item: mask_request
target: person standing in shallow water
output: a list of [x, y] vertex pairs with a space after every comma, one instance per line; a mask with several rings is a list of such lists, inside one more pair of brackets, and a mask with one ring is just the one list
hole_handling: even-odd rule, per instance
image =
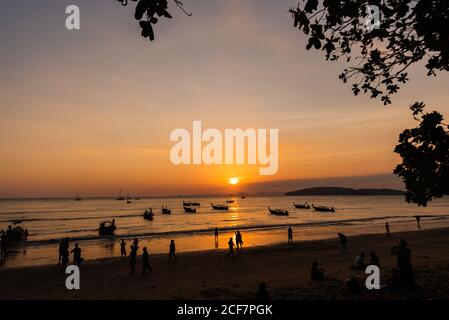
[[176, 261], [178, 258], [176, 254], [176, 248], [175, 241], [172, 239], [170, 243], [169, 250], [169, 261], [173, 260], [172, 259], [173, 257]]
[[143, 250], [142, 259], [143, 269], [142, 274], [145, 275], [147, 270], [150, 272], [152, 271], [152, 269], [149, 263], [149, 254], [146, 247], [144, 247]]
[[389, 238], [391, 237], [390, 231], [390, 227], [388, 222], [387, 221], [385, 226], [386, 232], [386, 237]]
[[229, 249], [228, 256], [231, 255], [233, 258], [234, 256], [234, 249], [235, 243], [234, 245], [233, 239], [231, 236], [228, 242]]
[[121, 257], [125, 257], [127, 256], [126, 253], [126, 241], [125, 243], [124, 239], [122, 239], [120, 244], [121, 256]]
[[289, 226], [288, 231], [288, 244], [292, 244], [293, 242], [293, 232], [291, 226]]
[[415, 216], [417, 223], [418, 230], [419, 229], [421, 229], [420, 222], [420, 218], [422, 217], [418, 216]]
[[218, 229], [219, 228], [215, 227], [214, 234], [215, 238], [215, 242], [218, 242]]

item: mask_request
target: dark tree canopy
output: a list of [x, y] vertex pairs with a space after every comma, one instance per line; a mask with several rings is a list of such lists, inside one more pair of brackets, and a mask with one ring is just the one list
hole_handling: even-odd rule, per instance
[[435, 111], [428, 113], [423, 112], [425, 104], [416, 102], [411, 108], [414, 118], [421, 123], [416, 128], [404, 130], [399, 137], [399, 143], [394, 150], [402, 157], [402, 163], [395, 168], [394, 172], [403, 178], [407, 190], [406, 195], [406, 201], [415, 203], [424, 206], [434, 198], [438, 198], [449, 194], [449, 138], [448, 125], [443, 123], [443, 118], [441, 114]]
[[[141, 35], [146, 38], [149, 38], [149, 40], [153, 41], [155, 37], [153, 27], [158, 21], [158, 17], [162, 17], [170, 19], [172, 18], [171, 14], [167, 11], [168, 9], [168, 4], [167, 0], [129, 0], [133, 2], [137, 2], [135, 10], [135, 18], [139, 23], [142, 30]], [[179, 0], [173, 0], [176, 5], [185, 13], [190, 16], [191, 14], [183, 9], [183, 3]], [[128, 0], [116, 0], [124, 6], [128, 5]]]
[[[306, 49], [320, 49], [324, 51], [326, 59], [334, 61], [343, 58], [352, 65], [345, 69], [339, 77], [345, 82], [350, 81], [352, 85], [352, 91], [356, 96], [361, 90], [365, 93], [370, 93], [372, 98], [380, 97], [384, 104], [391, 104], [390, 96], [398, 91], [399, 84], [408, 82], [406, 70], [412, 64], [422, 60], [426, 61], [426, 67], [429, 75], [435, 75], [436, 71], [449, 71], [449, 0], [326, 0], [322, 1], [314, 0], [303, 0], [297, 7], [290, 10], [293, 16], [295, 26], [309, 37]], [[380, 25], [378, 29], [368, 30], [365, 24], [368, 16], [367, 11], [367, 5], [374, 5], [379, 8], [380, 18]]]

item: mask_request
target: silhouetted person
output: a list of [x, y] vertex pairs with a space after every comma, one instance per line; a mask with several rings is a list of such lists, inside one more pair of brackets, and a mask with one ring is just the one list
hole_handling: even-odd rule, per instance
[[407, 248], [407, 242], [401, 238], [400, 241], [399, 246], [394, 246], [391, 253], [397, 256], [397, 269], [398, 267], [401, 283], [404, 287], [414, 287], [414, 274], [411, 262], [411, 250]]
[[4, 260], [6, 258], [7, 254], [7, 242], [6, 235], [4, 230], [1, 230], [0, 235], [0, 242], [1, 240], [0, 249], [0, 260]]
[[288, 244], [292, 244], [293, 242], [293, 231], [291, 227], [292, 226], [289, 226], [288, 231]]
[[402, 289], [401, 281], [400, 276], [399, 270], [396, 268], [392, 268], [391, 271], [391, 276], [387, 281], [387, 285], [391, 293], [397, 293], [401, 291]]
[[374, 265], [380, 267], [380, 261], [378, 256], [373, 252], [371, 252], [370, 255], [370, 261], [369, 265]]
[[415, 216], [417, 223], [418, 229], [421, 229], [420, 222], [420, 218], [422, 217], [418, 216]]
[[144, 247], [143, 250], [142, 259], [143, 269], [142, 274], [146, 274], [146, 270], [148, 270], [150, 273], [152, 270], [151, 266], [150, 268], [149, 259], [149, 254], [146, 247]]
[[80, 249], [78, 243], [75, 243], [75, 245], [74, 249], [71, 250], [71, 253], [73, 253], [73, 263], [79, 267], [82, 261], [81, 252], [81, 247]]
[[236, 235], [236, 244], [237, 250], [242, 250], [243, 248], [243, 243], [242, 236], [239, 230], [238, 232], [237, 230]]
[[344, 283], [346, 287], [351, 294], [357, 294], [361, 292], [362, 288], [358, 279], [353, 277], [345, 280]]
[[135, 269], [137, 257], [138, 248], [138, 238], [134, 239], [133, 243], [130, 247], [131, 250], [130, 255], [130, 259], [131, 273], [133, 274], [135, 273]]
[[234, 256], [234, 245], [235, 247], [233, 240], [233, 239], [231, 236], [230, 239], [228, 242], [229, 249], [228, 256], [231, 255], [233, 258]]
[[339, 238], [342, 245], [343, 250], [346, 251], [346, 246], [348, 241], [345, 235], [341, 233], [338, 233]]
[[262, 301], [267, 301], [268, 299], [268, 291], [267, 293], [265, 282], [264, 284], [263, 282], [259, 284], [259, 289], [256, 296], [257, 296], [257, 300]]
[[390, 227], [388, 221], [385, 225], [386, 235], [387, 238], [390, 238], [391, 236], [390, 231]]
[[121, 257], [125, 257], [127, 256], [126, 253], [126, 241], [125, 243], [124, 239], [122, 239], [120, 245], [120, 251]]
[[67, 267], [69, 259], [69, 252], [68, 248], [65, 248], [62, 255], [62, 265], [64, 268]]
[[366, 266], [364, 259], [365, 258], [365, 254], [366, 253], [362, 252], [355, 258], [353, 268], [356, 269], [364, 269]]
[[59, 250], [58, 250], [59, 252], [58, 265], [62, 263], [61, 262], [64, 252], [65, 248], [65, 239], [61, 239], [60, 243], [59, 244]]
[[178, 258], [176, 254], [176, 250], [175, 241], [172, 239], [170, 243], [169, 250], [169, 261], [173, 260], [172, 259], [173, 257], [176, 261]]
[[323, 269], [319, 269], [317, 261], [313, 261], [311, 271], [311, 276], [312, 280], [318, 281], [319, 280], [323, 280], [324, 276], [324, 271]]
[[216, 226], [214, 231], [215, 241], [218, 242], [218, 229]]

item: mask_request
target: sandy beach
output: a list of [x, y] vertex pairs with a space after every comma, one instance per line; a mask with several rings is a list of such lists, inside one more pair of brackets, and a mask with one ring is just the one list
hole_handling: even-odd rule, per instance
[[[151, 255], [150, 262], [153, 269], [151, 274], [141, 275], [141, 266], [139, 262], [136, 274], [130, 274], [128, 260], [119, 258], [88, 261], [81, 266], [81, 289], [70, 291], [65, 288], [65, 280], [66, 276], [59, 266], [48, 266], [0, 270], [0, 299], [254, 299], [259, 282], [265, 282], [271, 299], [449, 299], [449, 248], [446, 243], [449, 238], [449, 228], [394, 233], [390, 239], [381, 234], [349, 237], [348, 250], [343, 253], [338, 239], [307, 241], [298, 241], [292, 245], [284, 244], [273, 246], [257, 247], [248, 249], [234, 258], [227, 257], [225, 250], [201, 252], [179, 253], [179, 260], [170, 262], [167, 255]], [[350, 267], [356, 255], [363, 251], [368, 255], [372, 251], [376, 252], [380, 259], [381, 267], [381, 284], [389, 277], [391, 268], [396, 266], [396, 257], [390, 253], [391, 247], [396, 244], [400, 238], [406, 239], [412, 252], [412, 260], [418, 286], [416, 290], [395, 295], [385, 291], [368, 291], [352, 296], [342, 286], [344, 279], [354, 276], [361, 280], [365, 279], [364, 271], [351, 270]], [[310, 267], [313, 260], [318, 260], [321, 268], [325, 269], [326, 280], [318, 282], [310, 280]]]

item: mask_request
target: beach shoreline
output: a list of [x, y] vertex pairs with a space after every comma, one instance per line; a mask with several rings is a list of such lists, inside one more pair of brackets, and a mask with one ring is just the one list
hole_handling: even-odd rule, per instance
[[[449, 235], [449, 228], [392, 233], [391, 239], [380, 233], [357, 236], [349, 236], [348, 250], [344, 253], [337, 238], [324, 240], [298, 241], [292, 245], [284, 244], [247, 248], [233, 259], [226, 256], [226, 249], [179, 253], [179, 260], [168, 262], [168, 254], [151, 254], [150, 261], [153, 271], [148, 275], [141, 275], [141, 265], [139, 256], [136, 274], [129, 274], [130, 269], [127, 259], [111, 258], [86, 261], [81, 267], [81, 289], [70, 291], [65, 288], [66, 275], [60, 266], [38, 266], [0, 270], [0, 299], [160, 299], [164, 300], [181, 299], [254, 299], [259, 283], [265, 281], [271, 299], [445, 299], [449, 298], [449, 289], [446, 284], [449, 279], [449, 249], [446, 245]], [[396, 267], [396, 258], [390, 252], [391, 247], [397, 244], [400, 238], [406, 239], [412, 252], [412, 261], [415, 271], [418, 289], [400, 294], [391, 294], [385, 291], [368, 291], [358, 295], [350, 295], [342, 286], [345, 279], [355, 277], [364, 281], [365, 277], [364, 270], [360, 271], [351, 270], [350, 267], [356, 255], [363, 251], [369, 256], [369, 251], [375, 251], [380, 258], [381, 268], [381, 283], [385, 282], [392, 267]], [[314, 260], [318, 260], [321, 268], [325, 269], [326, 280], [319, 282], [310, 280], [310, 266]]]

